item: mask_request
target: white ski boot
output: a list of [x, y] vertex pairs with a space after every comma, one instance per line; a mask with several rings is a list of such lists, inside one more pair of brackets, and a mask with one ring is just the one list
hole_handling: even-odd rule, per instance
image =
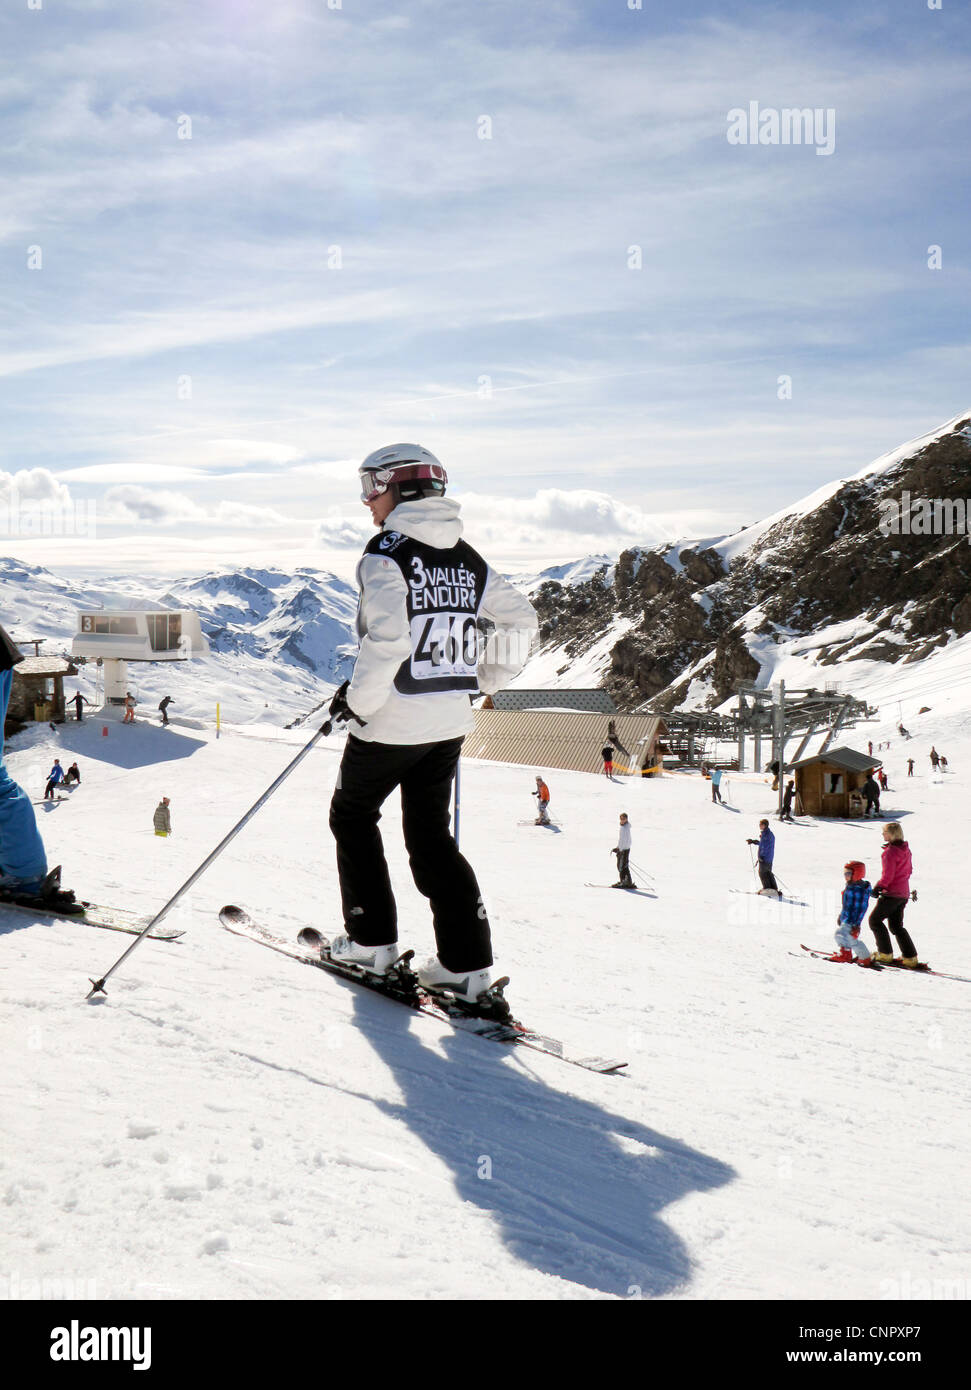
[[400, 945], [396, 942], [379, 946], [366, 946], [354, 942], [347, 935], [343, 934], [335, 937], [330, 944], [330, 955], [333, 960], [342, 964], [352, 965], [373, 974], [385, 975], [401, 954]]
[[427, 961], [417, 969], [417, 973], [420, 984], [432, 993], [446, 990], [464, 1002], [474, 1003], [480, 994], [487, 990], [492, 982], [492, 969], [487, 968], [476, 971], [454, 972], [447, 970], [436, 957]]

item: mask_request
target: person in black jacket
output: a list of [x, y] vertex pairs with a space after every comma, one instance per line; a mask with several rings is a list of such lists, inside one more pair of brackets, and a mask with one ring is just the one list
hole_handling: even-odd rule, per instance
[[601, 755], [604, 766], [604, 773], [608, 778], [612, 778], [613, 770], [613, 747], [609, 744], [605, 744], [601, 751]]
[[869, 818], [872, 814], [880, 815], [880, 787], [870, 770], [861, 790], [866, 804], [865, 816]]
[[161, 713], [163, 727], [169, 723], [167, 713], [168, 706], [173, 702], [171, 696], [165, 696], [158, 706]]

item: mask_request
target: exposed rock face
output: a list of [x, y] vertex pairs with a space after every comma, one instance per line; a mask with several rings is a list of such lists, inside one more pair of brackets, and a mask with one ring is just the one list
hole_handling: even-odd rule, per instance
[[[770, 637], [823, 633], [815, 658], [825, 664], [849, 658], [916, 661], [951, 638], [971, 632], [971, 418], [970, 414], [887, 468], [845, 483], [811, 512], [784, 517], [756, 540], [727, 570], [718, 550], [631, 549], [621, 554], [610, 584], [605, 571], [573, 589], [546, 583], [534, 598], [540, 617], [543, 640], [562, 643], [568, 633], [567, 654], [572, 657], [585, 651], [619, 615], [629, 619], [633, 627], [614, 647], [606, 685], [622, 709], [651, 701], [666, 709], [685, 699], [691, 678], [708, 680], [710, 705], [730, 697], [740, 681], [756, 679], [760, 668], [746, 641], [746, 632]], [[825, 628], [853, 620], [854, 636], [826, 643]]]

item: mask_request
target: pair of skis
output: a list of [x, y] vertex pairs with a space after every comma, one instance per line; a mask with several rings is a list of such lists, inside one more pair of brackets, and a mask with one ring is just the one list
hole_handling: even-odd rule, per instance
[[385, 974], [378, 975], [330, 957], [328, 940], [313, 928], [303, 928], [297, 938], [300, 949], [271, 931], [238, 905], [226, 905], [219, 914], [220, 923], [228, 930], [299, 962], [317, 967], [419, 1012], [491, 1041], [521, 1046], [549, 1055], [576, 1066], [602, 1074], [619, 1074], [628, 1063], [614, 1059], [584, 1056], [569, 1051], [561, 1041], [536, 1032], [514, 1019], [502, 992], [508, 978], [497, 981], [477, 1004], [469, 1004], [446, 991], [432, 993], [421, 986], [411, 966], [414, 951], [405, 951]]
[[[865, 968], [875, 971], [880, 971], [888, 969], [897, 969], [909, 974], [926, 974], [961, 982], [971, 983], [971, 977], [966, 977], [933, 969], [925, 963], [920, 963], [915, 967], [907, 967], [902, 965], [898, 959], [893, 961], [874, 964]], [[854, 963], [853, 961], [845, 962], [835, 959], [833, 953], [818, 950], [801, 943], [801, 950], [816, 958], [826, 960], [832, 963]]]

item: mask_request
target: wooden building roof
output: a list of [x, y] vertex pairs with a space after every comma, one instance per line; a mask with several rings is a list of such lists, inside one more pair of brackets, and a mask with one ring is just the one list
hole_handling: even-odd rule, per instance
[[881, 760], [872, 755], [843, 747], [833, 749], [787, 764], [787, 770], [805, 767], [815, 764], [826, 764], [841, 768], [847, 771], [863, 772], [883, 766]]
[[42, 678], [62, 675], [77, 674], [77, 669], [70, 660], [60, 657], [52, 655], [26, 657], [13, 668], [15, 676], [31, 678]]

